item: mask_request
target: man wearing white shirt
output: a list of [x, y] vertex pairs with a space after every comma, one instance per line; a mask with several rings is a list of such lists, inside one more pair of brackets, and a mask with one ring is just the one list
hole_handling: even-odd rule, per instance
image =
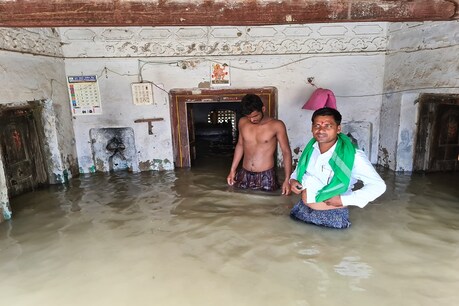
[[[375, 170], [363, 151], [356, 149], [349, 138], [341, 132], [341, 114], [335, 109], [326, 107], [316, 110], [312, 117], [312, 133], [314, 138], [310, 141], [304, 150], [296, 168], [290, 177], [290, 182], [292, 193], [301, 194], [301, 200], [292, 209], [291, 216], [296, 219], [313, 224], [337, 228], [345, 228], [350, 226], [348, 206], [353, 205], [363, 207], [384, 193], [386, 186], [384, 182]], [[363, 187], [357, 190], [353, 190], [354, 184], [358, 181], [363, 182]]]

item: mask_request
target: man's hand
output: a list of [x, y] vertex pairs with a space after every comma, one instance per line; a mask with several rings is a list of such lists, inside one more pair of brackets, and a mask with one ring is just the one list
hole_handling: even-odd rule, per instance
[[230, 171], [229, 175], [227, 177], [227, 181], [228, 185], [232, 186], [233, 184], [234, 186], [235, 180], [235, 171]]
[[291, 193], [291, 188], [289, 182], [289, 180], [287, 179], [283, 182], [282, 187], [282, 195], [290, 195]]
[[292, 192], [294, 192], [296, 194], [300, 194], [302, 192], [302, 188], [303, 188], [300, 183], [296, 180], [294, 179], [290, 179], [289, 182], [290, 187]]

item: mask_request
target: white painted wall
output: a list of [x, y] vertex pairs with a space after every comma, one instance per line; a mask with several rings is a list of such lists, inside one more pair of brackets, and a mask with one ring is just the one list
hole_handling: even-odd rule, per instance
[[[60, 39], [58, 33], [50, 29], [24, 29], [0, 28], [0, 106], [6, 107], [26, 105], [28, 101], [40, 101], [44, 109], [43, 114], [45, 141], [44, 155], [47, 160], [49, 180], [51, 184], [63, 182], [66, 177], [71, 178], [76, 172], [72, 173], [71, 168], [76, 169], [76, 151], [73, 133], [68, 96], [65, 81], [65, 74], [64, 63], [60, 47]], [[6, 183], [3, 165], [0, 165], [0, 203], [3, 207], [3, 216], [7, 215], [5, 208], [8, 204], [8, 199], [6, 191]]]
[[[130, 127], [134, 130], [137, 164], [133, 166], [133, 171], [145, 170], [173, 170], [172, 146], [168, 94], [154, 86], [154, 103], [150, 105], [134, 105], [131, 92], [131, 83], [138, 82], [138, 61], [134, 59], [112, 59], [76, 59], [66, 60], [66, 72], [68, 76], [79, 75], [98, 75], [99, 88], [101, 97], [102, 115], [77, 116], [73, 119], [78, 152], [80, 172], [85, 173], [93, 172], [95, 168], [90, 136], [90, 129], [95, 128], [115, 128]], [[135, 119], [164, 118], [164, 121], [153, 122], [153, 135], [148, 135], [148, 123], [134, 123]], [[148, 75], [144, 79], [150, 79]]]
[[31, 101], [41, 100], [44, 108], [43, 120], [45, 127], [45, 140], [46, 146], [44, 154], [47, 161], [49, 178], [51, 183], [62, 183], [65, 176], [72, 177], [71, 168], [76, 166], [76, 153], [67, 90], [64, 82], [65, 78], [63, 59], [35, 56], [11, 52], [0, 51], [0, 66], [4, 72], [0, 76], [0, 85], [1, 89], [0, 104], [5, 104], [19, 106]]
[[416, 99], [423, 93], [459, 93], [459, 21], [452, 21], [448, 22], [398, 23], [391, 24], [388, 30], [388, 54], [386, 58], [384, 82], [384, 88], [385, 94], [382, 101], [381, 122], [381, 130], [379, 142], [378, 163], [397, 171], [412, 171], [414, 152], [414, 142], [417, 129], [417, 110]]
[[[302, 110], [302, 106], [315, 89], [305, 81], [314, 76], [316, 85], [334, 91], [339, 109], [343, 113], [344, 122], [355, 121], [369, 122], [372, 126], [371, 162], [376, 163], [385, 54], [386, 42], [386, 24], [347, 23], [252, 27], [200, 27], [182, 28], [176, 27], [154, 28], [61, 28], [60, 32], [64, 43], [63, 47], [67, 75], [99, 75], [103, 115], [73, 117], [79, 158], [80, 172], [88, 173], [94, 168], [89, 132], [90, 128], [115, 127], [132, 127], [135, 131], [135, 138], [138, 162], [149, 169], [173, 169], [173, 161], [168, 91], [177, 88], [209, 88], [211, 61], [224, 62], [230, 64], [231, 88], [240, 88], [275, 86], [278, 90], [278, 118], [284, 121], [287, 127], [292, 149], [296, 149], [293, 158], [298, 158], [304, 146], [311, 137], [310, 122], [312, 111]], [[154, 93], [155, 104], [150, 106], [134, 106], [132, 102], [130, 84], [140, 80], [153, 82], [166, 91], [155, 88]], [[161, 117], [166, 121], [155, 123], [155, 135], [148, 135], [146, 124], [133, 123], [135, 119]]]
[[[230, 65], [231, 88], [240, 88], [274, 86], [278, 89], [278, 118], [286, 123], [295, 160], [310, 137], [310, 118], [313, 112], [300, 109], [315, 89], [305, 81], [312, 76], [317, 86], [330, 89], [335, 93], [339, 110], [343, 113], [343, 124], [371, 124], [371, 161], [380, 163], [394, 170], [411, 171], [413, 152], [412, 142], [417, 124], [417, 108], [415, 102], [420, 93], [458, 93], [459, 21], [446, 22], [404, 23], [391, 24], [388, 31], [385, 23], [316, 24], [254, 27], [178, 27], [88, 28], [28, 29], [0, 28], [0, 104], [19, 105], [32, 100], [43, 100], [49, 171], [51, 182], [61, 182], [78, 159], [80, 173], [90, 173], [94, 167], [89, 132], [91, 128], [114, 127], [131, 127], [134, 131], [138, 166], [132, 170], [166, 170], [173, 169], [169, 90], [179, 88], [210, 88], [210, 62], [223, 62]], [[90, 116], [71, 116], [66, 80], [69, 75], [98, 75], [103, 114]], [[154, 105], [135, 106], [132, 101], [130, 84], [141, 80], [154, 83]], [[164, 118], [164, 121], [154, 122], [153, 135], [148, 134], [147, 123], [133, 123], [137, 119]], [[6, 191], [3, 167], [0, 171], [0, 189]], [[0, 199], [3, 208], [8, 206], [7, 194], [2, 191]]]

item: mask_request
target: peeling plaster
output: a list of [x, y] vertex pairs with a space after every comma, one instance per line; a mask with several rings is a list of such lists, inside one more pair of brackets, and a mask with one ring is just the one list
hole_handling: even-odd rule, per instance
[[209, 81], [204, 81], [206, 82], [200, 82], [197, 87], [199, 88], [203, 88], [206, 89], [211, 88], [211, 85]]
[[186, 69], [192, 69], [196, 68], [197, 65], [201, 63], [200, 62], [199, 60], [184, 60], [186, 61], [181, 61], [177, 63], [177, 66], [180, 67], [185, 70]]
[[162, 171], [171, 169], [172, 164], [170, 160], [166, 158], [167, 159], [153, 159], [153, 161], [148, 160], [144, 162], [139, 162], [139, 167], [140, 171], [146, 171], [153, 170]]
[[69, 172], [66, 170], [64, 170], [61, 175], [60, 173], [56, 174], [54, 172], [54, 181], [57, 183], [65, 183], [65, 184], [69, 183]]
[[399, 143], [397, 147], [397, 163], [398, 167], [397, 167], [396, 171], [407, 171], [405, 170], [411, 171], [411, 169], [404, 169], [403, 167], [399, 166], [403, 161], [410, 161], [412, 164], [413, 152], [413, 142], [412, 144], [413, 135], [410, 135], [410, 130], [406, 129], [403, 129], [400, 134], [401, 141]]
[[105, 164], [104, 161], [98, 158], [97, 158], [95, 162], [95, 165], [96, 169], [105, 169], [104, 164]]
[[391, 162], [389, 157], [390, 155], [387, 149], [385, 148], [381, 148], [379, 149], [380, 155], [379, 153], [380, 160], [380, 164], [385, 167], [388, 168], [390, 168], [390, 162]]
[[139, 163], [139, 170], [142, 171], [148, 171], [152, 168], [152, 164], [150, 160], [146, 160], [148, 161], [140, 162]]
[[12, 216], [12, 213], [8, 202], [3, 202], [1, 203], [2, 211], [2, 215], [4, 220], [10, 220]]
[[171, 162], [167, 159], [162, 160], [160, 159], [154, 159], [153, 162], [153, 166], [154, 170], [158, 170], [162, 171], [170, 168]]
[[59, 130], [56, 118], [55, 112], [52, 101], [48, 99], [42, 103], [43, 107], [42, 118], [43, 125], [45, 138], [45, 155], [46, 163], [50, 177], [50, 184], [59, 184], [64, 183], [64, 171], [66, 171], [65, 167], [63, 163], [63, 157], [60, 150], [58, 140], [58, 134]]

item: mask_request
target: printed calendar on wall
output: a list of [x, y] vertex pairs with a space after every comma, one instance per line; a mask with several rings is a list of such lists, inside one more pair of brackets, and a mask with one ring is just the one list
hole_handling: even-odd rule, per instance
[[101, 114], [102, 112], [99, 88], [97, 78], [94, 74], [90, 76], [68, 76], [68, 86], [72, 112], [73, 115], [94, 115]]
[[132, 83], [131, 85], [132, 91], [133, 103], [136, 105], [148, 105], [153, 104], [153, 95], [152, 84], [150, 83]]

